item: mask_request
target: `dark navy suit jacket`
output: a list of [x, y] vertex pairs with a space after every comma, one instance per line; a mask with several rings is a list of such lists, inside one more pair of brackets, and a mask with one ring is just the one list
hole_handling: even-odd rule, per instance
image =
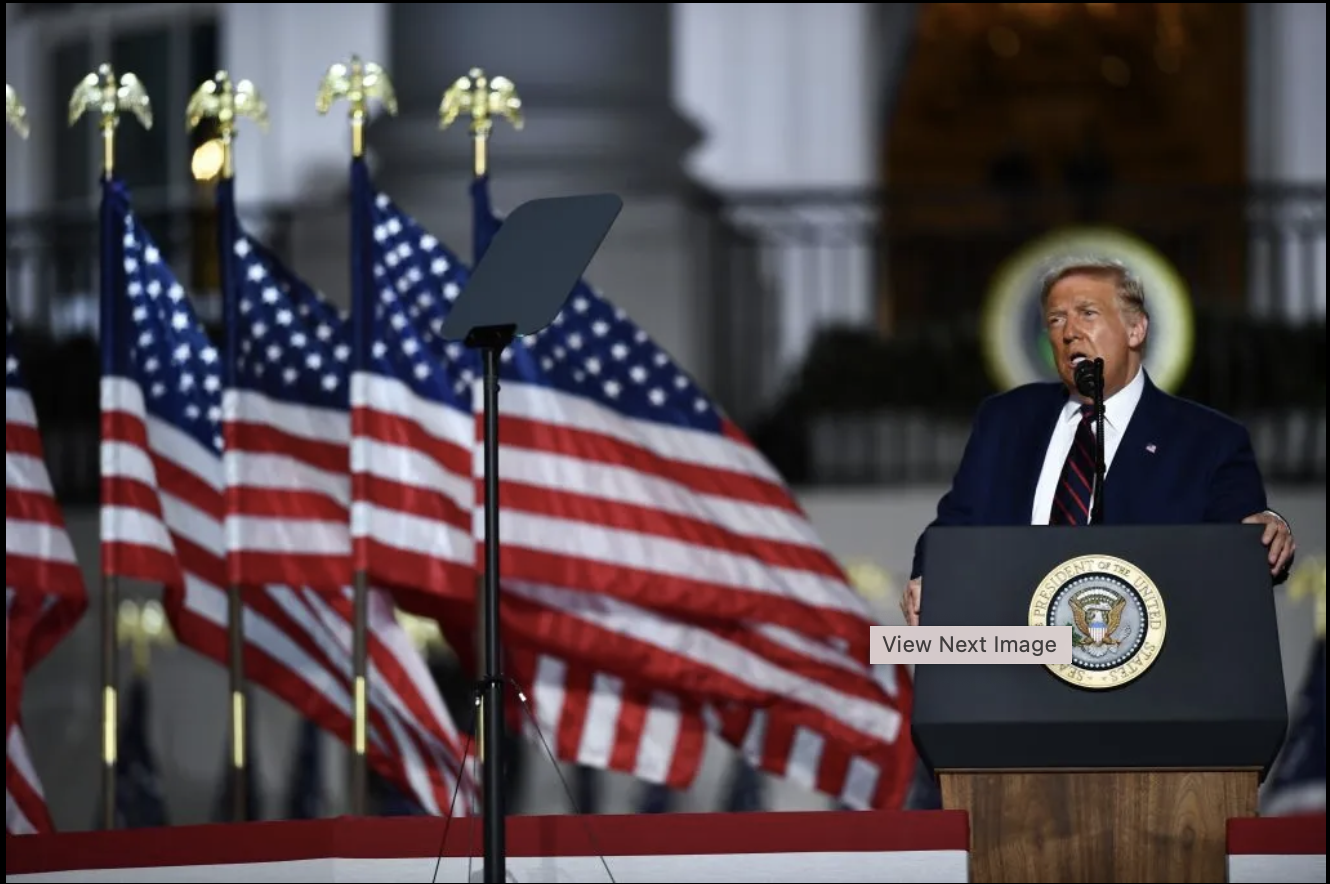
[[[1269, 507], [1248, 431], [1240, 423], [1212, 409], [1160, 391], [1146, 375], [1141, 397], [1105, 478], [1105, 524], [1169, 524], [1236, 523]], [[1033, 501], [1051, 434], [1069, 394], [1060, 382], [1030, 384], [987, 398], [981, 405], [952, 486], [939, 502], [936, 518], [929, 526], [1030, 525]], [[922, 534], [916, 544], [911, 577], [920, 576], [924, 567]], [[1274, 582], [1285, 580], [1287, 569]]]

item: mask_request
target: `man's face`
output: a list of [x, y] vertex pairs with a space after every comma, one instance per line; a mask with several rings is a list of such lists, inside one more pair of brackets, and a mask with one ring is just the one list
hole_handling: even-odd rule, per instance
[[1073, 396], [1077, 396], [1074, 379], [1075, 365], [1082, 359], [1102, 358], [1104, 362], [1104, 397], [1109, 397], [1126, 385], [1140, 365], [1140, 349], [1145, 339], [1147, 321], [1144, 316], [1122, 312], [1113, 279], [1106, 276], [1073, 274], [1059, 281], [1050, 291], [1045, 310], [1046, 327], [1060, 377]]

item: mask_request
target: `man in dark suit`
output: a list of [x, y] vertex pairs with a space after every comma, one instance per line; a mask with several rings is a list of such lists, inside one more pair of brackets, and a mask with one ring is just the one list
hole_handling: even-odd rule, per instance
[[[1046, 272], [1041, 286], [1041, 303], [1060, 382], [1029, 384], [989, 398], [981, 405], [953, 484], [939, 503], [933, 525], [1086, 524], [1092, 508], [1094, 425], [1087, 413], [1093, 410], [1075, 388], [1075, 364], [1098, 357], [1104, 359], [1105, 439], [1105, 523], [1132, 524], [1261, 523], [1274, 584], [1284, 581], [1296, 549], [1291, 527], [1270, 508], [1248, 433], [1241, 424], [1213, 410], [1160, 391], [1149, 379], [1141, 360], [1150, 324], [1142, 283], [1121, 261], [1092, 258], [1060, 261]], [[900, 604], [907, 623], [917, 626], [924, 567], [921, 536], [916, 545], [911, 578]]]

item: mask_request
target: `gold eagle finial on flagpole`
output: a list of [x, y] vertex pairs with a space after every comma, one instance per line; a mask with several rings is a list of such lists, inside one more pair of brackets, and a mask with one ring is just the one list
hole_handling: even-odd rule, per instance
[[472, 68], [467, 75], [458, 78], [444, 93], [439, 110], [441, 129], [447, 129], [463, 112], [471, 115], [470, 131], [475, 141], [475, 176], [485, 176], [487, 169], [487, 143], [493, 128], [494, 117], [506, 118], [517, 130], [521, 130], [524, 124], [521, 99], [513, 82], [504, 76], [488, 77], [481, 68]]
[[354, 54], [349, 63], [335, 63], [330, 66], [321, 82], [316, 99], [316, 110], [325, 116], [337, 99], [345, 98], [350, 106], [349, 113], [352, 124], [352, 151], [354, 158], [364, 155], [364, 126], [367, 121], [370, 100], [378, 100], [390, 116], [397, 114], [397, 101], [391, 80], [382, 66], [373, 62], [364, 62]]
[[95, 71], [88, 74], [74, 89], [69, 102], [69, 125], [73, 126], [86, 113], [99, 113], [104, 146], [103, 173], [109, 178], [114, 172], [114, 135], [121, 113], [128, 112], [134, 115], [145, 129], [151, 129], [153, 124], [151, 101], [142, 81], [133, 73], [125, 72], [117, 76], [111, 64], [103, 63]]
[[226, 71], [222, 70], [198, 87], [190, 98], [186, 110], [188, 130], [196, 129], [204, 119], [216, 119], [219, 140], [223, 150], [222, 173], [224, 178], [233, 178], [233, 144], [240, 118], [251, 118], [261, 129], [266, 129], [268, 121], [268, 106], [253, 82], [249, 80], [234, 82]]

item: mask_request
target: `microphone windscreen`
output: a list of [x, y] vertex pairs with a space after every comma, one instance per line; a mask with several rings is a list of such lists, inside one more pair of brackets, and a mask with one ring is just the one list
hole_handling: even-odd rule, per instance
[[1080, 394], [1088, 398], [1094, 398], [1096, 391], [1096, 382], [1095, 361], [1088, 359], [1084, 359], [1074, 368], [1074, 379], [1076, 387]]

